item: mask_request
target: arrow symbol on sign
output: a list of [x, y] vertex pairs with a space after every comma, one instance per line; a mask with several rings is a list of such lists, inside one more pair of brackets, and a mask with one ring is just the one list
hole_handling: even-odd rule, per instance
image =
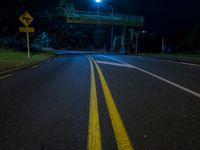
[[31, 18], [28, 18], [23, 16], [22, 19], [26, 20], [26, 21], [28, 24], [31, 20]]

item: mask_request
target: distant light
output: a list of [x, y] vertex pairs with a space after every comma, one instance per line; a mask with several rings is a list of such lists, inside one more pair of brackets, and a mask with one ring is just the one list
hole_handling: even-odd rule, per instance
[[143, 30], [142, 33], [144, 34], [149, 33], [145, 30]]
[[98, 3], [100, 3], [102, 1], [100, 0], [94, 0]]

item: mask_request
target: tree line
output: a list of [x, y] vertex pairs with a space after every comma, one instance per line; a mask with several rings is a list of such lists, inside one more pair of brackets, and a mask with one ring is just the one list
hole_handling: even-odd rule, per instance
[[[96, 26], [87, 26], [67, 24], [66, 22], [58, 17], [60, 14], [68, 10], [68, 7], [72, 5], [65, 0], [26, 0], [12, 0], [8, 1], [0, 0], [0, 45], [9, 45], [16, 47], [25, 47], [25, 37], [23, 33], [19, 33], [18, 28], [21, 26], [23, 26], [18, 19], [23, 12], [27, 10], [34, 18], [34, 22], [30, 25], [36, 29], [35, 33], [31, 34], [31, 40], [34, 45], [40, 47], [67, 48], [73, 49], [88, 48], [106, 48], [110, 47], [110, 37], [108, 28], [103, 28]], [[170, 36], [167, 44], [171, 46], [174, 51], [183, 51], [188, 50], [193, 51], [200, 51], [200, 23], [197, 23], [192, 27], [182, 32], [178, 32]], [[161, 45], [160, 36], [153, 36], [149, 35], [145, 37], [141, 37], [141, 42], [140, 44], [142, 50], [147, 48], [143, 44], [148, 44], [154, 49], [160, 49]]]

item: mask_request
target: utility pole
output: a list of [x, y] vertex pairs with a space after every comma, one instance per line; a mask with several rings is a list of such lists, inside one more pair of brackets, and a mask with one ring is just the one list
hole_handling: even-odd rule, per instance
[[[111, 51], [113, 51], [113, 26], [112, 24], [111, 31]], [[113, 19], [113, 6], [111, 5], [110, 4], [111, 8], [111, 16]]]
[[164, 54], [165, 46], [165, 40], [163, 35], [162, 40], [162, 54]]

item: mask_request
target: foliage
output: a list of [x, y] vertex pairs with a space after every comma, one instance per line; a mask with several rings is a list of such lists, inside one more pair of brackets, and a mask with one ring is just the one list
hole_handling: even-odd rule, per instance
[[193, 50], [195, 50], [200, 51], [200, 23], [198, 23], [187, 32], [184, 37], [179, 43], [178, 41], [177, 47], [176, 47], [178, 51]]
[[51, 39], [48, 34], [49, 33], [44, 32], [40, 32], [42, 33], [39, 33], [37, 37], [35, 38], [33, 44], [35, 49], [36, 48], [41, 48], [42, 47], [43, 48], [51, 46], [50, 45]]
[[33, 16], [34, 20], [30, 26], [35, 28], [35, 33], [30, 33], [30, 40], [33, 46], [40, 47], [38, 46], [44, 47], [48, 46], [56, 48], [70, 48], [74, 49], [85, 48], [101, 48], [102, 45], [109, 45], [110, 41], [106, 40], [111, 38], [106, 35], [110, 35], [104, 31], [100, 28], [88, 26], [78, 25], [71, 25], [66, 23], [65, 17], [66, 13], [75, 14], [75, 9], [73, 5], [69, 3], [65, 0], [32, 0], [34, 1], [26, 0], [16, 0], [6, 1], [0, 0], [0, 45], [7, 45], [13, 47], [17, 47], [21, 48], [26, 47], [26, 42], [25, 33], [18, 33], [18, 27], [23, 26], [18, 19], [21, 14], [26, 10]]

